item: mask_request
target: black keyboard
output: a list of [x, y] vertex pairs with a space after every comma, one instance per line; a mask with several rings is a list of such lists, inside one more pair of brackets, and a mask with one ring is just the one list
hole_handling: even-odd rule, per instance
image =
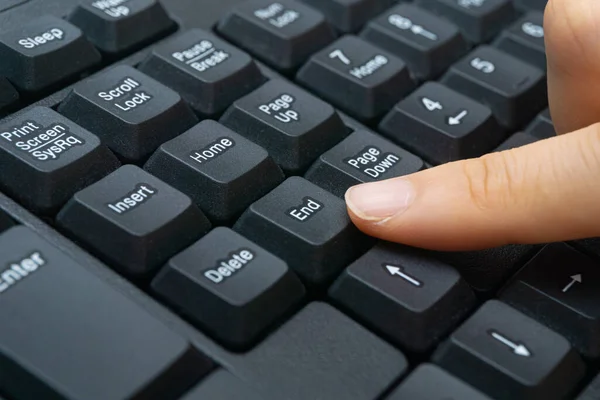
[[543, 18], [544, 0], [0, 0], [0, 400], [467, 400], [600, 399], [600, 239], [537, 246], [516, 244], [477, 252], [431, 252], [373, 240], [360, 233], [349, 220], [342, 196], [350, 186], [412, 173], [432, 166], [532, 143], [555, 135], [547, 104]]

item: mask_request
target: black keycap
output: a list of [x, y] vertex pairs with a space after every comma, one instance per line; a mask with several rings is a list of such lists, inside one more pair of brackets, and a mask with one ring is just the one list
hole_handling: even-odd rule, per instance
[[252, 203], [269, 192], [284, 180], [284, 174], [264, 149], [214, 121], [206, 120], [195, 126], [189, 131], [162, 145], [143, 167], [149, 172], [186, 194], [203, 210], [210, 219], [218, 223], [227, 223], [238, 216]]
[[529, 245], [508, 245], [499, 247], [477, 251], [459, 252], [435, 252], [434, 256], [456, 268], [471, 287], [482, 297], [487, 297], [495, 293], [506, 280], [534, 256], [539, 250], [539, 246]]
[[491, 400], [490, 398], [437, 366], [430, 364], [421, 364], [401, 383], [399, 387], [392, 392], [385, 400]]
[[211, 117], [222, 112], [234, 101], [260, 86], [265, 80], [254, 61], [247, 54], [228, 44], [209, 33], [199, 29], [192, 29], [155, 47], [153, 51], [141, 65], [140, 70], [178, 92], [185, 101], [189, 103], [196, 112], [205, 117]]
[[591, 238], [587, 239], [584, 239], [571, 242], [570, 244], [585, 253], [597, 260], [600, 260], [600, 238]]
[[306, 174], [305, 178], [341, 198], [350, 187], [362, 183], [371, 182], [409, 174], [420, 171], [425, 168], [422, 160], [378, 135], [365, 130], [356, 131], [330, 150], [323, 154], [319, 158]]
[[0, 209], [0, 233], [15, 225], [15, 223], [10, 216]]
[[293, 85], [280, 80], [271, 80], [257, 90], [235, 102], [219, 121], [234, 131], [265, 148], [287, 174], [297, 174], [306, 170], [318, 156], [342, 140], [347, 134], [347, 129], [334, 108], [316, 97]]
[[195, 241], [211, 228], [207, 219], [188, 197], [137, 167], [130, 165], [125, 165], [105, 178], [77, 193], [61, 211], [57, 217], [58, 224], [78, 241], [90, 248], [122, 273], [134, 276], [146, 275], [162, 265], [172, 256]]
[[311, 303], [242, 358], [238, 358], [233, 373], [245, 381], [250, 382], [262, 393], [267, 393], [270, 399], [303, 400], [314, 399], [327, 399], [362, 400], [379, 398], [392, 383], [407, 371], [407, 363], [405, 357], [397, 350], [334, 308], [324, 303]]
[[411, 352], [424, 352], [430, 349], [461, 320], [475, 304], [475, 296], [456, 270], [449, 266], [431, 258], [425, 257], [423, 253], [387, 243], [383, 243], [376, 246], [347, 268], [330, 289], [329, 294], [335, 302], [392, 342]]
[[436, 82], [428, 82], [399, 103], [394, 108], [383, 120], [380, 125], [380, 129], [383, 134], [404, 147], [416, 153], [433, 164], [441, 164], [452, 161], [480, 156], [490, 151], [500, 144], [506, 135], [496, 122], [490, 109], [463, 95]]
[[500, 30], [511, 22], [516, 14], [511, 0], [417, 0], [417, 4], [438, 14], [454, 22], [462, 31], [465, 37], [470, 41], [474, 43], [480, 43], [488, 41], [501, 31]]
[[3, 172], [0, 176], [0, 188], [25, 206], [37, 212], [52, 213], [65, 203], [75, 192], [100, 179], [116, 169], [120, 164], [117, 159], [97, 137], [49, 108], [35, 107], [0, 126], [0, 162]]
[[513, 0], [516, 6], [521, 9], [527, 10], [531, 10], [544, 11], [546, 7], [548, 0]]
[[173, 306], [227, 346], [235, 350], [242, 350], [247, 348], [266, 332], [273, 324], [301, 300], [304, 294], [304, 288], [297, 277], [291, 272], [285, 262], [259, 247], [252, 242], [227, 228], [222, 227], [216, 229], [187, 249], [170, 260], [152, 282], [152, 289]]
[[534, 143], [540, 139], [526, 132], [517, 132], [500, 145], [495, 151], [503, 151], [513, 149], [519, 147], [528, 145]]
[[543, 14], [540, 12], [529, 12], [507, 29], [495, 40], [494, 45], [498, 48], [545, 71], [546, 69], [546, 61], [543, 22]]
[[207, 400], [211, 399], [234, 400], [266, 400], [245, 383], [224, 369], [219, 369], [203, 379], [198, 385], [187, 393], [181, 400]]
[[144, 160], [160, 145], [188, 129], [198, 121], [193, 112], [183, 101], [177, 93], [129, 66], [118, 66], [77, 84], [59, 108], [59, 112], [96, 134], [119, 156], [127, 162], [139, 162]]
[[158, 0], [81, 0], [79, 4], [68, 17], [71, 22], [81, 28], [93, 44], [104, 52], [112, 54], [131, 51], [169, 32], [175, 25]]
[[362, 120], [367, 120], [378, 118], [390, 109], [393, 105], [414, 88], [414, 83], [411, 78], [408, 69], [403, 61], [385, 50], [380, 49], [357, 37], [348, 35], [340, 39], [315, 55], [302, 67], [297, 76], [298, 80], [320, 96], [342, 110]]
[[292, 0], [280, 0], [276, 2], [269, 0], [246, 0], [234, 6], [229, 14], [219, 22], [217, 29], [219, 33], [232, 42], [274, 67], [284, 71], [290, 71], [296, 69], [312, 54], [334, 40], [333, 30], [327, 23], [324, 16], [314, 9]]
[[600, 398], [600, 374], [594, 378], [578, 396], [575, 400], [596, 400]]
[[251, 205], [234, 226], [235, 230], [272, 253], [284, 259], [293, 270], [310, 286], [323, 285], [328, 283], [347, 265], [356, 258], [370, 244], [370, 240], [362, 236], [348, 218], [344, 201], [300, 177], [291, 177], [266, 196]]
[[557, 135], [548, 109], [546, 109], [537, 116], [534, 121], [531, 122], [526, 131], [527, 133], [540, 139], [544, 139], [554, 137]]
[[66, 80], [76, 77], [99, 62], [101, 58], [99, 53], [87, 40], [79, 29], [62, 19], [52, 16], [46, 16], [34, 20], [17, 29], [0, 34], [0, 75], [9, 79], [22, 92], [36, 92], [54, 87]]
[[488, 46], [481, 46], [453, 66], [443, 77], [442, 82], [454, 89], [467, 95], [491, 108], [496, 118], [501, 125], [513, 129], [517, 128], [530, 121], [543, 109], [547, 102], [545, 77], [542, 71], [514, 57]]
[[501, 299], [528, 315], [536, 319], [567, 338], [576, 349], [585, 356], [592, 358], [600, 358], [600, 262], [591, 259], [563, 243], [555, 243], [547, 246], [517, 274], [501, 295]]
[[414, 76], [422, 80], [434, 78], [445, 70], [467, 52], [467, 44], [460, 33], [458, 27], [446, 20], [411, 4], [402, 4], [389, 10], [370, 22], [360, 35], [377, 46], [385, 49], [396, 55], [406, 62]]
[[507, 305], [495, 300], [489, 300], [449, 338], [436, 352], [433, 357], [434, 361], [452, 374], [498, 400], [541, 399], [564, 399], [583, 376], [585, 367], [582, 361], [566, 340], [561, 336]]
[[15, 106], [19, 99], [19, 95], [12, 85], [4, 78], [0, 77], [0, 116], [11, 110]]
[[156, 400], [175, 399], [211, 369], [211, 362], [182, 338], [143, 309], [27, 228], [20, 226], [0, 234], [0, 263], [3, 269], [0, 282], [0, 314], [4, 317], [0, 334], [0, 387], [14, 399], [123, 400], [135, 399]]
[[300, 0], [303, 2], [317, 9], [324, 14], [330, 24], [340, 31], [346, 33], [354, 32], [361, 28], [367, 21], [376, 16], [392, 5], [395, 0]]

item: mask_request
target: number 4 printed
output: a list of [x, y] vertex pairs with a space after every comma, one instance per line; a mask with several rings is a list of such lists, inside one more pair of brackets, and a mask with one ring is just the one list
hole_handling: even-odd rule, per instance
[[426, 97], [422, 97], [424, 98], [421, 98], [422, 103], [426, 109], [430, 111], [440, 110], [444, 109], [440, 102], [432, 100]]

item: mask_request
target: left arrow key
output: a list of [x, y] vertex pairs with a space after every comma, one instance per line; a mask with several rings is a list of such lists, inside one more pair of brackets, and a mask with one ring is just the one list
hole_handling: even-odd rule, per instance
[[430, 349], [462, 319], [475, 303], [475, 298], [471, 290], [455, 269], [436, 260], [427, 257], [417, 251], [393, 244], [383, 243], [378, 245], [348, 267], [331, 288], [329, 294], [336, 303], [356, 316], [392, 342], [411, 352], [425, 352]]
[[100, 54], [84, 36], [78, 28], [59, 18], [51, 16], [44, 16], [14, 30], [0, 34], [0, 76], [5, 76], [22, 92], [30, 93], [48, 90], [69, 79], [75, 79], [82, 73], [100, 62], [101, 58]]

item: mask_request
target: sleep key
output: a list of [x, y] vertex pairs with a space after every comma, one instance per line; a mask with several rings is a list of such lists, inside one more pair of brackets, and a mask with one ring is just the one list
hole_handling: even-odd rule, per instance
[[102, 178], [120, 166], [117, 159], [106, 146], [102, 145], [99, 138], [51, 109], [43, 107], [35, 107], [0, 126], [0, 162], [3, 172], [0, 176], [0, 188], [28, 208], [41, 213], [51, 213], [64, 204], [77, 191]]
[[50, 90], [69, 80], [74, 79], [100, 62], [101, 58], [100, 54], [77, 27], [62, 19], [52, 16], [44, 16], [27, 22], [13, 30], [0, 33], [0, 76], [8, 79], [19, 91], [28, 93]]
[[200, 115], [210, 117], [222, 112], [234, 101], [260, 86], [265, 80], [252, 58], [247, 54], [209, 33], [199, 29], [192, 29], [177, 36], [155, 47], [152, 53], [140, 66], [140, 70], [178, 92], [192, 107]]
[[185, 103], [179, 94], [132, 67], [123, 65], [115, 67], [85, 80], [76, 85], [59, 108], [59, 112], [96, 134], [119, 156], [125, 161], [134, 163], [142, 161], [150, 155], [157, 147], [195, 125], [198, 121], [192, 110]]
[[306, 178], [310, 181], [338, 196], [343, 197], [346, 191], [352, 186], [363, 183], [376, 181], [414, 173], [424, 168], [424, 162], [419, 158], [378, 135], [365, 130], [361, 131], [356, 131], [330, 150], [323, 154], [319, 158], [306, 174]]
[[243, 349], [250, 345], [280, 318], [303, 298], [304, 288], [300, 281], [291, 271], [285, 262], [228, 228], [219, 227], [187, 249], [170, 260], [153, 281], [152, 288], [170, 304], [186, 315], [203, 329], [232, 349]]

